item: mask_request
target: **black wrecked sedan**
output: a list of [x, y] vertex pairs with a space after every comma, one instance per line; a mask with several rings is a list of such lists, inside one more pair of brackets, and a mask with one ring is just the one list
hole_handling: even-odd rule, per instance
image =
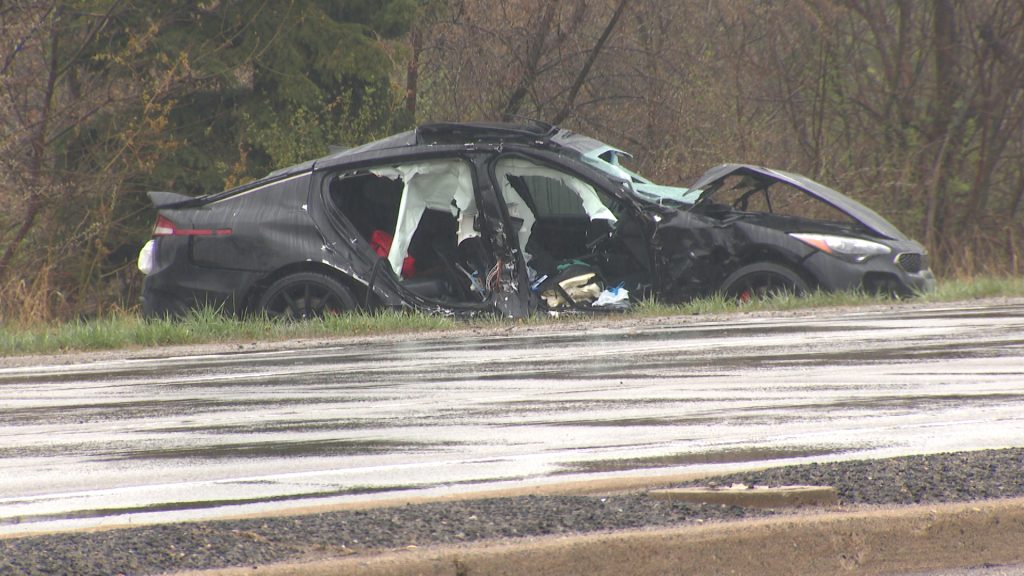
[[139, 267], [144, 272], [143, 311], [146, 316], [177, 316], [202, 305], [234, 313], [303, 318], [357, 309], [404, 308], [450, 314], [492, 312], [515, 318], [546, 310], [622, 309], [637, 299], [654, 296], [669, 303], [720, 292], [742, 300], [774, 293], [859, 289], [907, 296], [935, 286], [924, 248], [867, 207], [823, 185], [799, 175], [748, 165], [725, 165], [712, 169], [690, 188], [661, 187], [624, 168], [619, 161], [626, 153], [588, 137], [544, 124], [433, 124], [271, 173], [257, 182], [199, 198], [168, 192], [150, 192], [157, 214], [152, 238], [140, 252]]

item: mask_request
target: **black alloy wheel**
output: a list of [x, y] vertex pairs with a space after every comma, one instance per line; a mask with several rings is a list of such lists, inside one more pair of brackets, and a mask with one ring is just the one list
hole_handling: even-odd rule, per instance
[[283, 277], [272, 284], [263, 294], [257, 307], [269, 317], [297, 320], [323, 317], [330, 314], [339, 314], [355, 310], [357, 306], [356, 301], [350, 289], [340, 282], [324, 274], [313, 272], [302, 272]]
[[723, 282], [721, 292], [728, 298], [744, 303], [756, 300], [765, 300], [774, 296], [787, 294], [800, 296], [810, 291], [806, 282], [796, 272], [785, 266], [767, 262], [762, 262], [748, 265], [736, 270]]

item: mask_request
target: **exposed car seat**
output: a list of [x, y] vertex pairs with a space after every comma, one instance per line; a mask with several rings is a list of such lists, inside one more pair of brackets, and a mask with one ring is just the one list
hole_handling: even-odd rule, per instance
[[431, 209], [425, 209], [422, 214], [409, 246], [409, 255], [414, 258], [417, 264], [417, 277], [405, 281], [406, 287], [422, 295], [433, 297], [449, 296], [464, 301], [472, 299], [469, 289], [469, 280], [464, 273], [460, 272], [456, 265], [459, 260], [457, 233], [458, 224], [454, 216], [449, 212]]

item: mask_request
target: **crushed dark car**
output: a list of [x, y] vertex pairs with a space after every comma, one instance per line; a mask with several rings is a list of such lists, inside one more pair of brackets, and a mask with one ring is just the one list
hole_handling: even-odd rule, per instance
[[623, 167], [625, 152], [586, 136], [545, 124], [436, 123], [274, 172], [259, 180], [215, 194], [192, 197], [170, 192], [149, 192], [157, 213], [152, 238], [141, 251], [138, 265], [145, 274], [142, 311], [146, 317], [177, 316], [204, 305], [232, 313], [301, 318], [359, 309], [398, 308], [450, 314], [496, 313], [514, 319], [543, 311], [618, 309], [645, 297], [673, 303], [718, 293], [742, 300], [783, 292], [859, 290], [909, 296], [935, 287], [925, 249], [868, 207], [807, 177], [756, 166], [729, 163], [710, 170], [689, 188], [660, 186]]

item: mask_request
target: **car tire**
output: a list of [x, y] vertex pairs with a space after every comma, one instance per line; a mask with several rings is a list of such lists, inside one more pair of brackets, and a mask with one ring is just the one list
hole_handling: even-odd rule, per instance
[[265, 290], [258, 303], [258, 310], [264, 313], [270, 318], [297, 320], [312, 318], [321, 318], [329, 314], [339, 314], [352, 311], [357, 308], [356, 300], [349, 288], [337, 280], [325, 274], [314, 272], [301, 272], [278, 279]]
[[721, 293], [728, 298], [737, 300], [741, 302], [748, 302], [752, 300], [763, 300], [775, 295], [786, 293], [799, 296], [809, 292], [809, 287], [805, 280], [796, 272], [785, 266], [768, 262], [761, 262], [744, 266], [730, 274], [722, 284]]

